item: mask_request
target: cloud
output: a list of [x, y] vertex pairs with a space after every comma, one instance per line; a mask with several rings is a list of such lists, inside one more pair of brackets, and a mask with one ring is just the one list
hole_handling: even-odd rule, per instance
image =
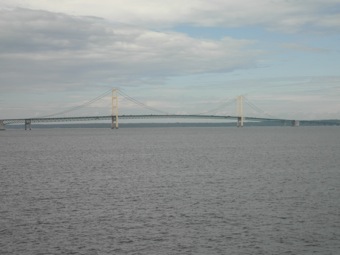
[[[286, 115], [300, 108], [305, 112], [320, 112], [324, 110], [338, 117], [339, 91], [334, 88], [338, 83], [327, 79], [314, 82], [308, 79], [313, 76], [338, 77], [335, 68], [338, 62], [335, 42], [340, 31], [340, 0], [175, 0], [61, 0], [57, 1], [47, 0], [0, 0], [0, 96], [2, 101], [1, 110], [3, 115], [4, 106], [20, 112], [27, 109], [27, 117], [31, 113], [30, 107], [47, 110], [52, 101], [67, 108], [67, 96], [77, 94], [85, 101], [109, 88], [117, 86], [134, 92], [137, 98], [142, 97], [143, 102], [167, 107], [176, 105], [175, 97], [179, 105], [186, 104], [191, 112], [189, 105], [202, 98], [220, 101], [221, 94], [231, 96], [255, 91], [262, 94], [271, 93], [288, 97], [269, 101], [264, 109], [270, 109], [278, 113], [284, 109]], [[311, 85], [322, 88], [315, 96], [299, 100], [290, 97], [298, 92], [303, 96]], [[204, 39], [213, 34], [215, 38], [219, 32], [232, 34], [240, 38], [256, 38], [257, 42], [226, 37], [222, 39]], [[306, 76], [305, 83], [287, 80], [297, 73]], [[173, 96], [167, 91], [169, 87], [176, 89], [177, 95]], [[22, 106], [21, 110], [8, 107], [13, 103]], [[187, 32], [195, 37], [176, 32], [176, 29]], [[315, 98], [320, 92], [323, 96], [321, 101]], [[277, 51], [278, 45], [289, 50]], [[37, 100], [45, 100], [46, 105], [39, 104]], [[287, 55], [288, 62], [279, 61]], [[260, 63], [267, 67], [258, 69]], [[290, 107], [283, 107], [279, 100]], [[195, 105], [192, 112], [200, 109]], [[258, 51], [263, 48], [269, 52]], [[208, 106], [203, 103], [202, 110]], [[149, 89], [154, 88], [153, 95]], [[299, 55], [296, 51], [305, 52]]]
[[61, 0], [57, 1], [39, 0], [22, 1], [18, 0], [11, 0], [10, 4], [7, 1], [0, 6], [18, 6], [35, 9], [42, 9], [54, 12], [61, 12], [73, 15], [85, 15], [101, 17], [109, 20], [118, 21], [124, 23], [143, 26], [151, 28], [162, 27], [172, 27], [181, 24], [190, 24], [196, 26], [210, 26], [233, 27], [250, 26], [259, 25], [268, 29], [288, 32], [311, 31], [321, 31], [327, 29], [335, 31], [339, 31], [340, 23], [339, 12], [340, 4], [339, 0], [240, 0], [236, 1], [232, 0], [165, 0], [161, 1], [157, 0], [103, 0], [99, 1], [93, 0]]
[[304, 52], [317, 53], [328, 53], [331, 51], [328, 49], [316, 47], [312, 47], [308, 45], [297, 43], [284, 43], [286, 44], [282, 44], [283, 49], [284, 48], [291, 49], [298, 51]]
[[159, 32], [116, 23], [114, 24], [98, 18], [72, 16], [64, 14], [24, 9], [16, 9], [14, 10], [2, 10], [0, 14], [0, 81], [2, 89], [13, 90], [19, 87], [25, 87], [29, 85], [31, 89], [56, 89], [58, 84], [72, 87], [80, 85], [109, 84], [121, 82], [127, 84], [145, 79], [149, 81], [153, 79], [158, 81], [167, 77], [201, 73], [228, 72], [237, 69], [248, 68], [256, 65], [257, 56], [262, 52], [252, 49], [254, 42], [229, 38], [218, 40], [195, 39], [181, 33], [169, 32]]

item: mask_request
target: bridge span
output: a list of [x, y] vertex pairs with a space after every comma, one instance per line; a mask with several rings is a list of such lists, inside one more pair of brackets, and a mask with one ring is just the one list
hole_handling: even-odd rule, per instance
[[43, 123], [70, 122], [91, 121], [112, 120], [112, 128], [118, 128], [118, 119], [200, 119], [223, 120], [227, 120], [229, 119], [237, 121], [237, 126], [242, 127], [244, 120], [255, 121], [275, 121], [290, 122], [294, 126], [298, 126], [298, 121], [292, 120], [283, 119], [267, 118], [231, 116], [217, 115], [191, 114], [153, 114], [145, 115], [121, 115], [113, 116], [111, 115], [97, 116], [57, 117], [26, 118], [8, 119], [4, 119], [0, 120], [0, 129], [5, 129], [5, 125], [16, 124], [24, 124], [26, 130], [31, 130], [31, 123]]
[[[111, 129], [118, 129], [118, 121], [121, 119], [200, 119], [223, 120], [236, 120], [237, 127], [242, 127], [245, 120], [252, 121], [280, 121], [283, 123], [291, 123], [292, 126], [298, 126], [300, 122], [296, 120], [282, 119], [270, 117], [248, 117], [244, 115], [244, 96], [237, 96], [236, 102], [237, 112], [235, 116], [231, 115], [209, 115], [205, 113], [199, 114], [170, 114], [163, 112], [158, 109], [153, 108], [135, 99], [113, 87], [112, 92], [112, 111], [111, 115], [93, 116], [58, 117], [52, 117], [57, 115], [61, 115], [80, 108], [87, 106], [108, 95], [111, 91], [107, 91], [102, 95], [82, 105], [74, 107], [68, 110], [64, 110], [60, 112], [44, 117], [26, 118], [0, 119], [0, 130], [4, 130], [6, 125], [23, 123], [26, 130], [31, 130], [31, 123], [46, 123], [65, 122], [94, 121], [111, 120]], [[162, 114], [150, 114], [128, 115], [118, 115], [118, 93], [126, 99], [146, 109], [161, 113]], [[255, 105], [250, 105], [253, 109]], [[258, 107], [254, 108], [258, 109]]]

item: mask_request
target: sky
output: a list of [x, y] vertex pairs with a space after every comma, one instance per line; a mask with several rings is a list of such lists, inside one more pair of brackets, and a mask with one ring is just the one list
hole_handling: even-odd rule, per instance
[[[244, 107], [245, 115], [263, 117], [269, 116], [291, 119], [340, 119], [340, 0], [137, 0], [0, 0], [0, 119], [40, 117], [75, 108], [115, 88], [148, 106], [168, 113], [179, 114], [192, 114], [203, 113], [236, 115], [235, 97], [244, 95], [247, 103]], [[67, 113], [68, 116], [111, 115], [111, 99], [109, 95], [81, 109]], [[141, 114], [152, 113], [119, 96], [119, 114]]]

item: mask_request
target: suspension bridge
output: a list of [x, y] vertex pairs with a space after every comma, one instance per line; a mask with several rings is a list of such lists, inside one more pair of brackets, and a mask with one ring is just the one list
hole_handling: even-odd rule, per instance
[[[246, 101], [244, 96], [238, 96], [235, 101], [236, 103], [236, 115], [219, 115], [207, 114], [217, 109], [211, 110], [207, 112], [198, 114], [171, 114], [152, 107], [136, 99], [117, 89], [113, 89], [83, 104], [49, 115], [39, 117], [29, 118], [0, 119], [0, 130], [5, 130], [5, 125], [18, 124], [23, 124], [26, 131], [27, 130], [31, 130], [33, 122], [34, 123], [79, 122], [80, 121], [86, 122], [107, 120], [111, 121], [111, 129], [118, 129], [120, 120], [129, 119], [181, 119], [230, 120], [236, 120], [236, 127], [243, 127], [246, 120], [249, 121], [280, 121], [285, 124], [288, 123], [294, 126], [299, 126], [299, 121], [297, 120], [275, 118], [271, 116], [265, 117], [252, 117], [244, 115], [244, 102], [254, 109], [259, 112], [265, 112], [248, 101]], [[59, 116], [90, 105], [108, 95], [108, 93], [112, 93], [111, 98], [111, 115], [93, 116], [82, 116], [63, 117]], [[118, 113], [118, 96], [120, 95], [125, 99], [141, 107], [158, 113], [156, 114], [131, 114], [127, 115]]]

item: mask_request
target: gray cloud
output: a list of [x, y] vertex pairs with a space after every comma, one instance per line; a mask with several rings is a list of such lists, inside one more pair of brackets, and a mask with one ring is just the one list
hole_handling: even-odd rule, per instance
[[42, 11], [23, 9], [2, 10], [0, 14], [0, 82], [3, 90], [14, 90], [19, 87], [34, 89], [57, 89], [57, 85], [66, 84], [71, 87], [80, 85], [107, 84], [118, 82], [128, 84], [145, 79], [150, 80], [182, 75], [212, 72], [227, 72], [256, 65], [256, 59], [260, 52], [252, 49], [253, 42], [228, 38], [217, 41], [211, 40], [195, 39], [183, 34], [170, 32], [158, 32], [120, 24], [113, 24], [105, 20], [91, 17], [79, 17]]
[[138, 24], [147, 27], [172, 27], [179, 24], [191, 24], [195, 26], [209, 26], [234, 27], [259, 25], [268, 29], [288, 32], [313, 31], [323, 31], [327, 30], [332, 33], [339, 32], [340, 23], [339, 14], [340, 0], [231, 0], [173, 0], [169, 1], [165, 0], [103, 0], [99, 1], [95, 0], [61, 0], [57, 1], [39, 0], [22, 1], [20, 0], [11, 0], [9, 4], [6, 0], [6, 6], [19, 6], [34, 9], [41, 9], [79, 15], [93, 15], [107, 19], [130, 24]]
[[309, 45], [294, 43], [286, 43], [281, 45], [284, 48], [291, 49], [293, 50], [305, 52], [318, 53], [329, 53], [330, 51], [329, 49], [314, 47], [309, 46]]

